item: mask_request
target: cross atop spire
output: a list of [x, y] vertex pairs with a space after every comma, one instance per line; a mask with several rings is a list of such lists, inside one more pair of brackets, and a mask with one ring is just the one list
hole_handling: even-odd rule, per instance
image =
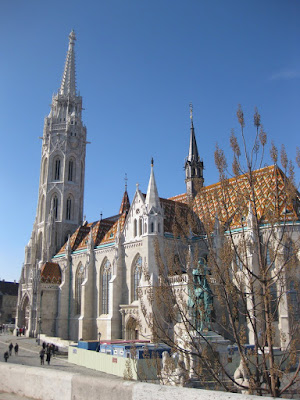
[[76, 96], [76, 85], [75, 62], [75, 54], [74, 47], [76, 38], [74, 30], [72, 30], [69, 35], [69, 45], [67, 54], [66, 59], [64, 71], [63, 75], [60, 89], [58, 94], [65, 95]]

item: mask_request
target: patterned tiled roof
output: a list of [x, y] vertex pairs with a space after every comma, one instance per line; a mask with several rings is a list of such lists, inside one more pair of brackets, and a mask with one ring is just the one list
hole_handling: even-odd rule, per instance
[[183, 203], [178, 202], [180, 201], [175, 201], [168, 199], [160, 198], [160, 201], [164, 211], [164, 232], [172, 233], [173, 231], [173, 226], [176, 220], [176, 216], [179, 211], [180, 215], [183, 211], [186, 214], [189, 209], [188, 205]]
[[122, 214], [127, 211], [128, 212], [130, 208], [130, 204], [129, 197], [127, 191], [128, 190], [125, 190], [122, 200], [119, 212], [119, 214]]
[[187, 194], [185, 193], [178, 195], [170, 197], [170, 198], [167, 199], [170, 200], [183, 203], [187, 203]]
[[46, 283], [51, 283], [60, 284], [61, 282], [61, 271], [59, 265], [56, 263], [51, 262], [47, 262], [42, 266], [41, 271], [41, 282]]
[[[209, 222], [213, 225], [216, 215], [222, 224], [232, 229], [241, 227], [241, 217], [245, 219], [248, 213], [249, 202], [252, 198], [252, 194], [247, 175], [242, 175], [236, 178], [232, 178], [226, 181], [226, 188], [219, 182], [213, 185], [202, 188], [195, 198], [194, 209], [201, 221]], [[283, 172], [276, 166], [272, 166], [253, 171], [255, 203], [257, 207], [258, 217], [261, 222], [267, 222], [267, 214], [275, 213], [276, 207], [281, 218], [287, 220], [298, 219], [295, 207], [292, 200], [286, 196], [286, 185], [287, 179]], [[298, 191], [296, 195], [298, 205], [300, 199]]]

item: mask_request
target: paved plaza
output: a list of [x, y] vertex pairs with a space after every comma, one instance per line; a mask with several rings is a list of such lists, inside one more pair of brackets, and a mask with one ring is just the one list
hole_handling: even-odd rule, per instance
[[[6, 364], [16, 364], [55, 370], [59, 373], [59, 371], [63, 371], [85, 375], [91, 377], [108, 377], [110, 380], [123, 381], [122, 378], [112, 375], [106, 374], [102, 372], [96, 371], [72, 364], [68, 363], [67, 355], [56, 355], [51, 357], [50, 366], [47, 363], [45, 358], [45, 365], [40, 365], [40, 360], [39, 353], [42, 347], [41, 345], [38, 345], [35, 338], [29, 338], [22, 336], [17, 337], [10, 334], [1, 334], [0, 335], [0, 362], [5, 364], [4, 356], [4, 352], [8, 351], [8, 347], [11, 342], [14, 347], [17, 342], [19, 347], [18, 355], [14, 355], [14, 349]], [[24, 400], [28, 399], [14, 394], [2, 393], [1, 390], [1, 382], [0, 384], [0, 400]]]

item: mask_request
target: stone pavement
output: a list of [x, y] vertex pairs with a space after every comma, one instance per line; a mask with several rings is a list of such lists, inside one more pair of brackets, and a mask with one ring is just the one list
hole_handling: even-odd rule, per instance
[[[108, 377], [112, 380], [123, 381], [123, 379], [115, 376], [96, 371], [83, 367], [68, 363], [67, 356], [65, 355], [58, 355], [51, 358], [50, 365], [47, 365], [46, 360], [44, 365], [40, 365], [39, 353], [42, 347], [41, 345], [38, 345], [35, 338], [29, 338], [22, 336], [17, 337], [10, 334], [1, 334], [0, 335], [0, 362], [5, 364], [4, 353], [11, 342], [14, 346], [17, 342], [19, 347], [18, 355], [14, 355], [14, 349], [6, 364], [16, 364], [20, 365], [38, 367], [43, 369], [47, 369], [59, 371], [64, 371], [74, 373], [79, 373], [82, 375], [92, 377]], [[30, 398], [24, 397], [13, 394], [1, 392], [1, 379], [0, 382], [0, 400], [26, 400]]]
[[[51, 358], [50, 365], [47, 365], [46, 360], [44, 365], [40, 365], [39, 353], [42, 347], [41, 345], [38, 345], [35, 338], [29, 338], [22, 336], [17, 337], [10, 334], [0, 334], [0, 362], [5, 362], [3, 355], [11, 342], [14, 346], [17, 342], [19, 347], [18, 355], [15, 355], [13, 351], [7, 362], [8, 363], [37, 367], [45, 369], [49, 369], [74, 373], [79, 373], [83, 375], [98, 377], [108, 377], [113, 380], [122, 381], [124, 380], [122, 378], [102, 372], [89, 369], [84, 367], [69, 363], [66, 355], [57, 355]], [[1, 390], [1, 384], [0, 386], [0, 392]]]

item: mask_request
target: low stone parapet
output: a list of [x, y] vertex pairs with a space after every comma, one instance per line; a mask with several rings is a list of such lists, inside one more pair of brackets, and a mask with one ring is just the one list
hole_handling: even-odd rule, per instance
[[28, 367], [0, 362], [0, 391], [16, 394], [40, 400], [84, 400], [88, 398], [90, 400], [121, 400], [151, 400], [155, 399], [166, 400], [246, 400], [261, 400], [261, 397], [198, 389], [164, 386], [147, 383], [128, 381], [120, 379], [108, 377], [98, 377], [66, 372], [64, 371], [48, 370], [35, 367]]

